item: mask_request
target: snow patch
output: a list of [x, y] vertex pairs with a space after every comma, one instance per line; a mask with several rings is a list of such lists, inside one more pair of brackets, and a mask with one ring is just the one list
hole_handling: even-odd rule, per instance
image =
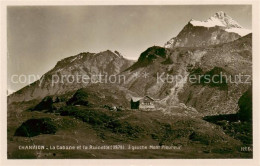
[[112, 52], [115, 56], [119, 57], [119, 55], [114, 52]]
[[252, 33], [252, 31], [248, 29], [240, 28], [231, 28], [229, 29], [225, 29], [225, 31], [230, 32], [236, 33], [241, 36], [241, 37], [246, 35], [250, 33]]
[[63, 68], [61, 68], [56, 71], [57, 72], [59, 72], [63, 70]]
[[71, 60], [69, 61], [71, 62], [75, 61], [77, 59], [82, 59], [83, 57], [83, 55], [79, 55], [75, 57]]
[[113, 53], [116, 54], [117, 57], [122, 58], [123, 56], [121, 53], [115, 50]]
[[194, 26], [210, 27], [220, 26], [224, 26], [222, 27], [226, 26], [218, 19], [214, 17], [210, 17], [209, 19], [205, 21], [201, 21], [191, 20], [190, 23]]
[[72, 62], [76, 60], [78, 58], [76, 57], [74, 58], [69, 62]]

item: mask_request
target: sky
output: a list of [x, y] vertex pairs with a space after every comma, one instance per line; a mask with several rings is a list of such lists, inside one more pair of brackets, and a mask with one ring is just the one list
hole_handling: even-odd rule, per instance
[[[48, 71], [53, 68], [58, 61], [64, 58], [78, 54], [81, 52], [91, 52], [96, 53], [107, 50], [117, 50], [126, 58], [136, 60], [143, 51], [150, 47], [155, 45], [162, 46], [171, 38], [177, 35], [188, 22], [192, 19], [204, 21], [219, 11], [224, 11], [246, 29], [252, 29], [252, 7], [249, 5], [196, 5], [190, 6], [170, 5], [164, 6], [12, 6], [7, 8], [7, 34], [8, 90], [15, 91], [31, 83], [28, 79], [29, 75], [41, 76]], [[24, 77], [26, 77], [26, 83]], [[11, 76], [18, 75], [15, 77]]]

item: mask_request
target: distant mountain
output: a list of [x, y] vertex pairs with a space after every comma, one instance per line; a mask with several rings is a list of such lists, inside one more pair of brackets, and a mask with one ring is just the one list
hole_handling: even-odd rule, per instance
[[[90, 77], [94, 75], [102, 74], [105, 75], [116, 75], [123, 71], [133, 64], [134, 61], [126, 59], [117, 51], [113, 52], [109, 50], [98, 53], [94, 53], [84, 52], [77, 55], [66, 58], [58, 62], [54, 68], [42, 76], [41, 79], [25, 87], [9, 96], [8, 102], [16, 101], [17, 102], [30, 100], [56, 94], [56, 95], [63, 94], [70, 91], [76, 90], [83, 87], [88, 86], [89, 83], [86, 83], [79, 79], [80, 84], [75, 81], [71, 82], [72, 76], [73, 76], [75, 80], [78, 74], [80, 79], [82, 75], [86, 75]], [[60, 80], [59, 83], [52, 83], [52, 76], [57, 74], [57, 77], [53, 77], [55, 81]], [[62, 75], [68, 76], [66, 78], [62, 79]], [[71, 76], [71, 78], [68, 77]]]
[[188, 23], [176, 37], [174, 37], [167, 42], [166, 41], [165, 47], [167, 48], [182, 47], [197, 47], [213, 45], [222, 43], [226, 43], [237, 39], [250, 33], [251, 33], [251, 31], [247, 29], [245, 29], [241, 26], [234, 20], [224, 12], [221, 11], [216, 13], [206, 21], [197, 21], [192, 19]]

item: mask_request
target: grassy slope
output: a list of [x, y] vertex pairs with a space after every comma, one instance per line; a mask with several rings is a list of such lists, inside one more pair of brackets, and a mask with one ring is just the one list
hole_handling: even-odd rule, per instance
[[[15, 113], [15, 106], [9, 109], [8, 126], [8, 158], [241, 158], [253, 157], [251, 153], [245, 153], [239, 152], [239, 148], [243, 145], [240, 142], [224, 134], [222, 129], [216, 125], [212, 124], [200, 119], [191, 118], [187, 116], [165, 116], [160, 112], [144, 112], [127, 110], [120, 112], [114, 112], [98, 109], [97, 112], [97, 117], [104, 114], [117, 120], [121, 123], [127, 122], [132, 127], [138, 126], [141, 129], [136, 137], [124, 133], [116, 132], [88, 122], [83, 122], [80, 118], [72, 116], [62, 116], [48, 113], [24, 111], [19, 113]], [[181, 150], [139, 150], [133, 151], [107, 150], [70, 150], [56, 150], [52, 151], [48, 150], [18, 150], [18, 145], [32, 145], [33, 143], [37, 145], [113, 145], [123, 144], [140, 145], [170, 145], [181, 146]], [[51, 118], [56, 125], [58, 129], [57, 133], [53, 135], [40, 135], [30, 138], [13, 136], [16, 129], [23, 122], [31, 118], [42, 118], [47, 117]], [[16, 106], [25, 110], [30, 107], [30, 104], [21, 104]], [[73, 107], [80, 111], [86, 111], [88, 108], [81, 106]]]

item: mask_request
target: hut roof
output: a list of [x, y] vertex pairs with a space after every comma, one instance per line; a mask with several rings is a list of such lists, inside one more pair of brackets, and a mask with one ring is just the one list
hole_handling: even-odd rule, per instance
[[142, 98], [143, 97], [133, 97], [130, 99], [134, 102], [140, 101]]

